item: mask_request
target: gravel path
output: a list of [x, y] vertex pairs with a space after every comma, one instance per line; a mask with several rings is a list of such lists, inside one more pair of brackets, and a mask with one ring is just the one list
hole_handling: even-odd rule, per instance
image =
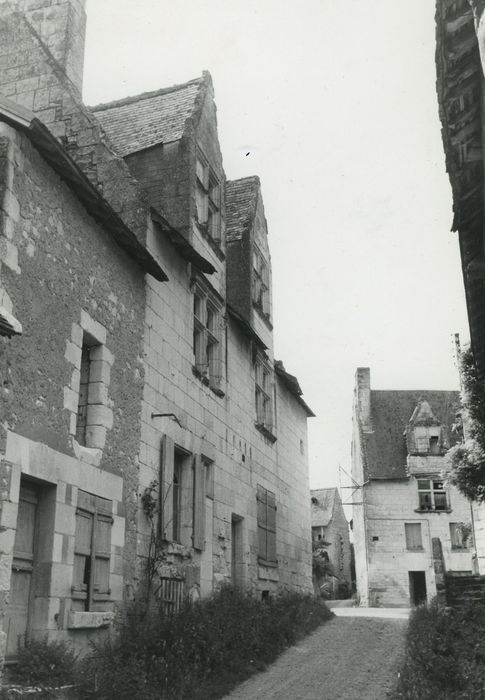
[[287, 650], [266, 671], [259, 673], [236, 688], [226, 699], [235, 700], [385, 700], [397, 679], [397, 666], [404, 642], [404, 635], [407, 625], [405, 620], [353, 617], [336, 617], [325, 624], [297, 645]]

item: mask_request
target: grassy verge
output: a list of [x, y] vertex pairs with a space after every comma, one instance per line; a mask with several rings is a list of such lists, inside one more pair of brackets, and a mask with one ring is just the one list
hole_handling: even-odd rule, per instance
[[485, 696], [485, 604], [469, 604], [462, 610], [440, 607], [435, 600], [430, 605], [417, 608], [411, 615], [407, 636], [404, 659], [394, 700], [466, 700], [483, 700]]
[[332, 616], [323, 603], [312, 597], [288, 593], [263, 602], [256, 598], [227, 587], [211, 598], [186, 607], [178, 613], [167, 617], [154, 610], [145, 615], [135, 608], [130, 608], [119, 621], [117, 636], [110, 642], [96, 648], [94, 655], [83, 663], [83, 696], [103, 700], [114, 698], [121, 700], [183, 699], [198, 700], [223, 697], [234, 686], [271, 662], [287, 647], [293, 644]]

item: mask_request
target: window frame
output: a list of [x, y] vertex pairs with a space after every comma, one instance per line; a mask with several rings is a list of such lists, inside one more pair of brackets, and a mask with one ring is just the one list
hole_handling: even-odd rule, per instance
[[[74, 546], [73, 582], [71, 588], [71, 597], [75, 600], [84, 602], [85, 611], [91, 611], [101, 603], [109, 602], [111, 597], [111, 590], [109, 585], [111, 562], [111, 548], [112, 528], [114, 520], [112, 513], [112, 501], [81, 490], [78, 490], [78, 500], [75, 513], [76, 517], [76, 524]], [[78, 528], [78, 516], [90, 521], [90, 542], [86, 548], [81, 541], [81, 532]], [[110, 525], [106, 551], [97, 548], [99, 539], [99, 523], [106, 523]], [[97, 559], [107, 562], [107, 574], [105, 586], [100, 590], [100, 582], [96, 580], [97, 571], [96, 566]], [[85, 557], [83, 579], [87, 576], [87, 581], [80, 582], [76, 577], [77, 572], [81, 572], [76, 563], [76, 557]]]
[[[451, 510], [448, 490], [444, 484], [444, 480], [437, 476], [427, 476], [421, 475], [416, 478], [418, 497], [418, 510], [428, 512], [446, 512]], [[436, 500], [436, 495], [444, 496], [445, 503], [443, 507], [441, 506], [437, 507]], [[426, 497], [426, 494], [429, 494], [429, 507], [422, 502], [422, 496]], [[427, 482], [429, 487], [420, 486], [420, 483]], [[442, 484], [439, 488], [435, 484]]]
[[261, 251], [255, 244], [253, 247], [253, 255], [252, 270], [253, 274], [252, 297], [253, 305], [265, 316], [269, 319], [270, 313], [270, 303], [269, 292], [270, 288], [269, 269], [269, 265]]
[[[467, 538], [464, 543], [463, 539], [463, 535], [460, 531], [459, 525], [463, 523], [454, 522], [450, 522], [449, 524], [451, 551], [460, 551], [465, 552], [471, 549], [472, 545], [472, 538], [471, 533]], [[458, 544], [456, 543], [457, 537], [459, 535], [460, 543]]]
[[274, 429], [273, 385], [273, 375], [271, 370], [271, 366], [267, 358], [261, 353], [257, 353], [254, 362], [254, 384], [255, 406], [256, 417], [255, 424], [258, 429], [262, 429], [272, 434]]
[[193, 339], [192, 348], [194, 356], [194, 373], [217, 394], [223, 395], [222, 386], [224, 375], [223, 352], [223, 340], [224, 324], [221, 305], [209, 291], [196, 284], [193, 290]]
[[[406, 547], [406, 551], [416, 552], [420, 552], [424, 551], [422, 531], [422, 522], [404, 522], [404, 528]], [[411, 528], [416, 528], [419, 533], [419, 537], [415, 538], [410, 534]], [[411, 539], [419, 539], [419, 544], [413, 546], [411, 543]]]
[[213, 242], [220, 246], [222, 241], [221, 208], [221, 183], [214, 170], [210, 165], [207, 159], [199, 148], [196, 157], [196, 202], [197, 224], [202, 231], [207, 234]]

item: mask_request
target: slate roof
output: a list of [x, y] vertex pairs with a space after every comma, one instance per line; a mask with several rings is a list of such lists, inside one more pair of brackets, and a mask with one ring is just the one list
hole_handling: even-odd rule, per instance
[[226, 182], [225, 196], [226, 212], [226, 241], [231, 241], [240, 240], [245, 232], [252, 224], [256, 209], [257, 197], [260, 187], [260, 181], [258, 176], [250, 176], [240, 179]]
[[[335, 487], [322, 489], [311, 490], [311, 496], [312, 500], [311, 507], [311, 511], [312, 527], [326, 527], [330, 522], [332, 518], [335, 504], [339, 497], [337, 488]], [[318, 503], [313, 503], [315, 498]]]
[[90, 108], [101, 124], [118, 153], [123, 157], [158, 144], [179, 140], [183, 134], [187, 118], [193, 114], [199, 90], [204, 83], [206, 77], [202, 76], [186, 83], [95, 106]]
[[451, 430], [456, 418], [456, 414], [460, 407], [460, 396], [458, 391], [431, 391], [415, 390], [399, 391], [371, 390], [371, 433], [362, 432], [367, 478], [384, 479], [407, 478], [406, 466], [407, 450], [404, 432], [420, 399], [428, 402], [434, 414], [443, 426], [450, 445], [454, 444], [459, 438]]

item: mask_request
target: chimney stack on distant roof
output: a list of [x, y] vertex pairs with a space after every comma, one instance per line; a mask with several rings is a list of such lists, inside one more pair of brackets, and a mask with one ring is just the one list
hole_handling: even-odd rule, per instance
[[[81, 97], [82, 92], [86, 22], [85, 0], [0, 0], [0, 19], [8, 17], [9, 14], [18, 13], [22, 14], [43, 43], [47, 47], [59, 66], [75, 87]], [[21, 68], [23, 64], [17, 61], [13, 66]], [[19, 45], [18, 49], [20, 57], [23, 47]]]
[[358, 368], [356, 372], [355, 395], [356, 407], [356, 411], [361, 423], [363, 429], [367, 431], [372, 431], [371, 418], [371, 400], [370, 377], [370, 368]]

